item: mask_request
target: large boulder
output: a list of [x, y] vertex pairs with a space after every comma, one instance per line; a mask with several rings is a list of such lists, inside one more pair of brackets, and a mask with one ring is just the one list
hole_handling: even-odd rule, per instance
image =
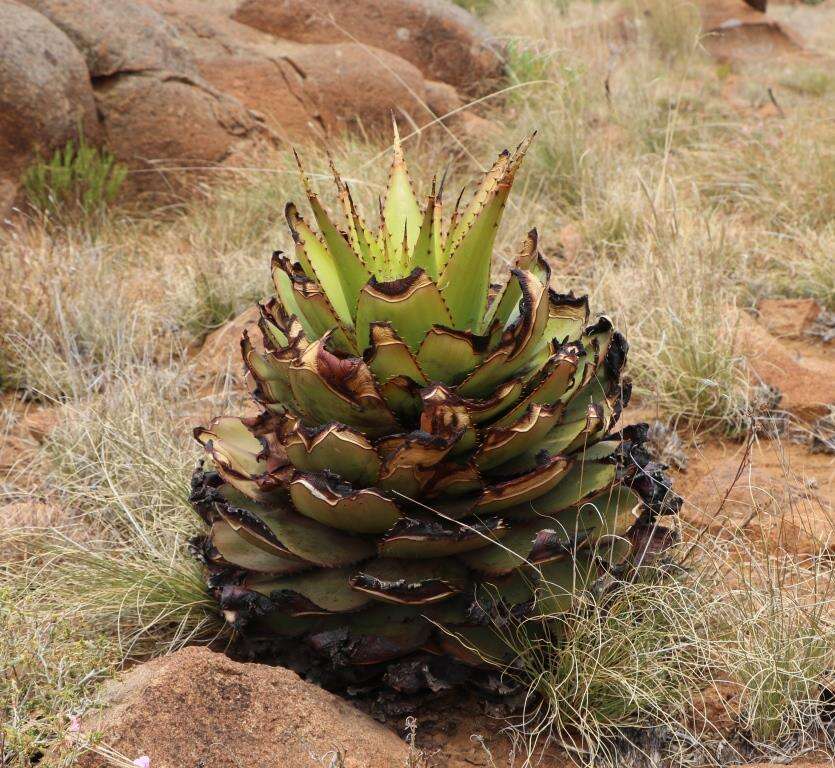
[[[105, 707], [97, 716], [82, 718], [82, 732], [100, 732], [103, 744], [132, 759], [147, 755], [153, 768], [181, 768], [185, 766], [210, 766], [214, 768], [239, 768], [243, 766], [274, 766], [284, 768], [309, 768], [314, 765], [341, 765], [347, 768], [391, 768], [408, 765], [409, 748], [396, 734], [336, 696], [306, 682], [287, 669], [256, 664], [241, 664], [203, 648], [191, 647], [132, 669], [122, 680], [110, 686], [105, 695]], [[111, 764], [105, 756], [87, 754], [78, 761], [80, 768], [103, 768]]]
[[294, 53], [278, 58], [250, 57], [222, 57], [201, 62], [202, 75], [216, 87], [239, 98], [244, 104], [264, 114], [270, 124], [292, 141], [307, 138], [319, 131], [330, 136], [348, 130], [370, 133], [390, 132], [391, 113], [408, 115], [415, 122], [426, 122], [431, 116], [425, 107], [426, 89], [422, 75], [414, 66], [399, 57], [382, 50], [371, 51], [366, 47], [351, 43], [300, 46]]
[[201, 176], [227, 161], [231, 155], [260, 138], [272, 138], [260, 120], [235, 99], [199, 81], [185, 80], [179, 76], [156, 73], [140, 73], [106, 80], [96, 90], [96, 100], [102, 119], [108, 146], [115, 156], [134, 170], [129, 179], [134, 191], [155, 193], [180, 192], [175, 185], [185, 181], [189, 170]]
[[44, 156], [76, 136], [80, 126], [90, 141], [96, 141], [99, 134], [92, 88], [84, 60], [68, 37], [45, 17], [13, 0], [0, 0], [0, 217], [18, 197], [20, 175], [39, 154]]
[[703, 43], [708, 51], [717, 58], [726, 60], [743, 59], [769, 59], [782, 54], [802, 50], [803, 43], [794, 32], [765, 12], [766, 2], [749, 2], [745, 0], [700, 0], [697, 4], [702, 19]]
[[273, 137], [260, 120], [232, 96], [219, 92], [201, 78], [193, 55], [175, 28], [153, 8], [132, 0], [25, 0], [28, 4], [42, 12], [72, 40], [84, 56], [93, 81], [95, 100], [106, 143], [111, 152], [131, 169], [127, 183], [133, 192], [180, 193], [180, 182], [189, 179], [182, 169], [194, 168], [200, 173], [222, 163], [254, 139]]
[[306, 43], [359, 42], [394, 53], [416, 66], [427, 78], [447, 82], [468, 93], [482, 91], [501, 75], [501, 60], [492, 46], [487, 32], [472, 14], [446, 0], [243, 0], [233, 15], [236, 20], [279, 37]]
[[[201, 76], [217, 89], [231, 95], [264, 117], [268, 125], [286, 140], [294, 142], [356, 128], [366, 133], [389, 133], [391, 112], [404, 117], [404, 123], [423, 125], [463, 103], [452, 85], [426, 80], [415, 66], [401, 57], [381, 49], [350, 42], [311, 44], [282, 39], [229, 18], [220, 4], [199, 0], [141, 0], [161, 14], [177, 31], [195, 57]], [[463, 117], [459, 114], [453, 121], [457, 130], [462, 128]]]
[[150, 8], [138, 3], [95, 0], [20, 0], [48, 18], [68, 36], [85, 58], [90, 75], [94, 78], [110, 76], [124, 72], [134, 73], [152, 71], [162, 71], [189, 76], [197, 75], [190, 52], [164, 18]]

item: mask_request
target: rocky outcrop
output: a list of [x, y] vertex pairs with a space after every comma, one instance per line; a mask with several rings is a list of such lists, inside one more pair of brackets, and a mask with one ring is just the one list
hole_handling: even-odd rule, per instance
[[801, 49], [802, 43], [795, 33], [765, 12], [767, 4], [740, 0], [701, 0], [697, 3], [701, 16], [704, 35], [702, 41], [708, 51], [716, 57], [722, 59], [767, 59], [780, 54]]
[[482, 91], [501, 75], [502, 65], [485, 29], [469, 12], [447, 0], [243, 0], [233, 15], [236, 20], [279, 37], [304, 43], [358, 42], [391, 52], [412, 63], [429, 79], [444, 81], [465, 92]]
[[45, 156], [75, 137], [80, 126], [90, 141], [97, 141], [98, 134], [93, 93], [88, 72], [83, 58], [68, 37], [45, 17], [12, 0], [0, 0], [0, 123], [0, 217], [17, 198], [21, 173], [39, 154]]
[[372, 134], [390, 131], [391, 114], [405, 115], [418, 124], [427, 122], [432, 117], [426, 107], [426, 87], [420, 72], [406, 61], [384, 51], [375, 51], [370, 56], [368, 48], [351, 43], [301, 46], [297, 51], [274, 58], [256, 54], [247, 56], [226, 56], [202, 60], [199, 67], [203, 76], [217, 88], [235, 96], [250, 108], [258, 111], [279, 134], [292, 142], [315, 136], [330, 136], [353, 130]]
[[217, 91], [201, 78], [193, 55], [174, 28], [154, 9], [129, 0], [24, 0], [27, 4], [47, 17], [72, 40], [83, 55], [93, 80], [95, 100], [105, 142], [116, 158], [132, 169], [128, 184], [136, 192], [179, 192], [178, 183], [185, 181], [184, 169], [198, 169], [200, 173], [222, 163], [246, 140], [271, 137], [262, 122], [233, 97]]
[[84, 57], [91, 77], [98, 78], [124, 73], [162, 71], [188, 77], [196, 76], [196, 71], [191, 54], [167, 22], [154, 10], [138, 3], [109, 0], [21, 0], [27, 5], [47, 17], [69, 37]]
[[109, 79], [96, 90], [96, 100], [102, 119], [108, 146], [117, 158], [134, 169], [130, 179], [134, 189], [145, 192], [176, 191], [175, 182], [182, 182], [185, 172], [190, 170], [201, 175], [222, 164], [246, 141], [270, 136], [263, 124], [234, 98], [218, 92], [203, 83], [180, 79], [177, 75], [142, 74]]
[[[153, 768], [175, 768], [204, 765], [214, 768], [239, 768], [243, 766], [280, 766], [284, 768], [309, 768], [313, 765], [340, 765], [346, 768], [394, 768], [408, 765], [408, 747], [397, 735], [341, 699], [305, 681], [287, 669], [250, 663], [241, 664], [203, 648], [191, 647], [132, 669], [121, 681], [111, 685], [105, 693], [104, 709], [96, 716], [82, 718], [82, 733], [100, 732], [102, 743], [131, 759], [147, 755]], [[103, 768], [111, 763], [104, 757], [87, 753], [77, 763], [83, 768]]]
[[[237, 0], [20, 0], [0, 0], [0, 8], [17, 8], [18, 16], [0, 27], [0, 40], [8, 34], [12, 53], [0, 62], [0, 92], [6, 101], [0, 117], [0, 206], [15, 196], [21, 172], [37, 151], [65, 142], [80, 120], [89, 139], [102, 141], [130, 171], [127, 186], [130, 192], [178, 195], [191, 187], [195, 177], [246, 155], [261, 144], [277, 145], [332, 137], [347, 131], [388, 135], [392, 112], [406, 127], [423, 126], [464, 104], [451, 83], [472, 83], [498, 74], [498, 62], [477, 22], [463, 10], [441, 0], [397, 0], [396, 7], [387, 3], [324, 5], [315, 12], [335, 12], [342, 23], [352, 25], [359, 10], [366, 15], [358, 42], [346, 41], [346, 35], [311, 39], [292, 25], [276, 28], [259, 20], [293, 8], [296, 15], [314, 13], [310, 3], [237, 4]], [[463, 111], [447, 121], [455, 130], [483, 135], [492, 126]], [[60, 38], [55, 44], [40, 43], [46, 33]], [[39, 31], [28, 32], [27, 24], [35, 24]]]

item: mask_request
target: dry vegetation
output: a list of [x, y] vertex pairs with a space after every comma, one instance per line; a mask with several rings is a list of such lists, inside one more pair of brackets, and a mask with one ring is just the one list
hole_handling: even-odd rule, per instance
[[[38, 218], [0, 233], [0, 385], [4, 391], [0, 427], [0, 502], [49, 508], [53, 527], [27, 528], [25, 517], [0, 528], [0, 765], [28, 766], [65, 732], [69, 717], [91, 706], [98, 684], [128, 662], [216, 636], [219, 628], [184, 543], [198, 524], [186, 501], [189, 470], [196, 457], [188, 426], [225, 408], [230, 379], [194, 368], [194, 353], [206, 334], [269, 292], [268, 253], [289, 246], [281, 213], [284, 200], [302, 197], [289, 154], [259, 158], [249, 170], [219, 173], [191, 202], [150, 212], [117, 207], [82, 224]], [[512, 87], [477, 106], [501, 128], [480, 142], [460, 136], [465, 152], [438, 129], [408, 139], [413, 168], [451, 167], [453, 181], [535, 128], [539, 133], [504, 219], [499, 251], [509, 256], [528, 228], [536, 225], [562, 287], [594, 294], [593, 306], [607, 308], [630, 339], [630, 372], [641, 404], [678, 426], [687, 443], [720, 433], [742, 440], [762, 440], [743, 347], [737, 341], [737, 315], [764, 295], [810, 297], [835, 310], [835, 86], [824, 65], [811, 58], [753, 66], [716, 64], [699, 47], [698, 22], [687, 3], [638, 0], [626, 4], [639, 22], [637, 40], [626, 44], [606, 22], [617, 6], [536, 0], [496, 0], [478, 5], [495, 33], [509, 42]], [[754, 755], [789, 756], [832, 746], [832, 713], [824, 692], [835, 674], [835, 615], [831, 559], [793, 557], [770, 543], [685, 529], [680, 562], [611, 592], [579, 597], [564, 646], [519, 647], [522, 675], [536, 694], [516, 732], [534, 756], [549, 734], [575, 746], [579, 759], [610, 756], [628, 740], [640, 751], [665, 750], [693, 763], [740, 762]], [[367, 206], [375, 199], [387, 174], [386, 145], [351, 140], [334, 147], [337, 163]], [[729, 711], [739, 723], [733, 738], [696, 715], [700, 689], [733, 690]], [[36, 446], [19, 438], [21, 425], [32, 411], [54, 413], [55, 425]], [[326, 157], [305, 148], [308, 167], [326, 173]], [[639, 11], [648, 4], [655, 10], [650, 24]]]

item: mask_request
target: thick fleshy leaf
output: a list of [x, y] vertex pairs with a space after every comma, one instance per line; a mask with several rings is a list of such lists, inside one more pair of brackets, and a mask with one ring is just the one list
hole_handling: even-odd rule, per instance
[[469, 582], [466, 568], [458, 561], [448, 558], [426, 559], [408, 559], [380, 558], [364, 564], [350, 579], [349, 583], [352, 588], [370, 595], [379, 600], [406, 605], [423, 605], [444, 600], [464, 590]]
[[449, 386], [458, 384], [480, 364], [486, 352], [489, 338], [434, 325], [426, 334], [417, 352], [417, 361], [429, 381], [441, 382]]
[[381, 533], [391, 528], [400, 516], [399, 510], [394, 502], [376, 489], [366, 489], [354, 490], [351, 486], [339, 483], [337, 477], [324, 474], [299, 474], [290, 482], [290, 495], [296, 509], [303, 515], [330, 527], [355, 533]]
[[416, 496], [434, 476], [434, 467], [446, 457], [463, 432], [459, 430], [446, 435], [417, 431], [385, 438], [377, 443], [377, 449], [382, 459], [382, 464], [379, 479], [379, 486], [384, 490], [395, 490], [407, 496]]
[[578, 595], [589, 588], [600, 571], [593, 552], [579, 552], [575, 557], [563, 559], [544, 564], [539, 567], [539, 577], [535, 591], [535, 603], [537, 612], [544, 617], [555, 617], [570, 610]]
[[350, 307], [356, 297], [348, 292], [348, 288], [343, 282], [342, 275], [334, 257], [328, 247], [313, 231], [300, 216], [294, 204], [288, 203], [285, 209], [285, 216], [296, 246], [296, 254], [308, 278], [315, 278], [326, 294], [338, 316], [347, 327], [353, 326], [353, 313]]
[[518, 282], [522, 294], [519, 317], [503, 332], [498, 346], [472, 374], [466, 378], [459, 388], [460, 394], [467, 396], [483, 396], [491, 391], [501, 382], [511, 377], [529, 364], [531, 355], [536, 349], [543, 336], [548, 320], [548, 289], [531, 273], [514, 269], [513, 276]]
[[498, 426], [491, 427], [484, 431], [480, 446], [474, 458], [477, 467], [482, 471], [492, 469], [518, 455], [531, 450], [538, 450], [544, 437], [560, 419], [564, 407], [560, 402], [552, 406], [533, 405], [514, 423], [506, 427]]
[[422, 387], [407, 376], [396, 376], [378, 388], [385, 402], [396, 417], [400, 424], [407, 428], [415, 425], [420, 417], [422, 404], [420, 392]]
[[217, 550], [225, 563], [259, 573], [289, 574], [308, 569], [311, 565], [292, 556], [284, 556], [255, 545], [251, 539], [240, 536], [230, 524], [224, 520], [219, 520], [212, 525], [211, 534], [211, 543]]
[[273, 498], [284, 482], [289, 463], [284, 455], [264, 438], [256, 438], [239, 418], [223, 417], [213, 420], [209, 428], [196, 428], [193, 435], [205, 448], [218, 472], [227, 482], [248, 496], [265, 501]]
[[363, 350], [371, 344], [370, 330], [372, 322], [388, 322], [411, 350], [416, 351], [429, 329], [436, 324], [451, 325], [450, 315], [437, 286], [421, 268], [415, 268], [408, 276], [385, 282], [379, 282], [373, 278], [362, 290], [359, 296], [356, 324], [356, 337], [359, 348]]
[[281, 360], [272, 350], [263, 355], [255, 349], [246, 330], [244, 332], [241, 342], [242, 355], [246, 366], [257, 385], [255, 396], [262, 403], [281, 407], [272, 409], [281, 411], [288, 407], [292, 407], [292, 392], [289, 385], [289, 378], [288, 374], [289, 360]]
[[611, 487], [617, 480], [617, 465], [609, 462], [586, 462], [575, 462], [553, 490], [535, 499], [529, 506], [537, 515], [553, 515], [560, 511], [576, 505]]
[[[485, 326], [494, 326], [500, 331], [506, 327], [509, 322], [515, 320], [519, 310], [519, 302], [522, 298], [522, 293], [518, 280], [511, 275], [495, 300]], [[532, 272], [539, 281], [545, 286], [549, 285], [551, 271], [547, 263], [537, 251], [538, 235], [536, 228], [528, 232], [515, 265], [515, 269]]]
[[363, 539], [340, 532], [280, 506], [265, 506], [234, 492], [226, 492], [228, 503], [220, 511], [224, 519], [240, 533], [247, 532], [267, 544], [276, 548], [276, 553], [288, 557], [294, 557], [319, 566], [336, 567], [351, 565], [369, 557], [374, 551], [373, 546]]
[[[294, 266], [284, 257], [278, 254], [273, 263], [273, 280], [284, 304], [290, 303], [303, 325], [307, 336], [311, 339], [319, 338], [330, 332], [332, 343], [337, 349], [349, 353], [356, 353], [356, 343], [352, 329], [344, 324], [337, 314], [322, 286], [315, 281], [306, 277], [298, 264]], [[292, 293], [292, 299], [287, 295]]]
[[431, 636], [431, 625], [420, 618], [419, 609], [406, 606], [381, 604], [369, 608], [352, 617], [350, 623], [311, 634], [307, 641], [320, 654], [331, 659], [336, 664], [343, 666], [347, 664], [360, 666], [380, 663], [403, 656], [420, 648]]
[[373, 322], [370, 324], [371, 346], [365, 352], [364, 358], [379, 384], [384, 384], [397, 376], [404, 376], [421, 385], [426, 385], [428, 381], [409, 348], [396, 333], [390, 323], [384, 322]]
[[417, 200], [412, 189], [398, 133], [395, 124], [392, 162], [383, 209], [383, 215], [386, 230], [390, 235], [389, 245], [392, 264], [398, 265], [397, 272], [392, 276], [396, 277], [408, 272], [409, 256], [417, 241], [423, 217]]
[[524, 390], [524, 384], [522, 378], [515, 378], [501, 384], [494, 392], [491, 397], [485, 399], [471, 398], [466, 398], [462, 400], [473, 423], [477, 425], [490, 422], [499, 417], [514, 406], [520, 398]]
[[360, 430], [371, 438], [397, 430], [397, 422], [376, 388], [373, 378], [365, 363], [360, 358], [339, 358], [326, 350], [327, 337], [310, 345], [298, 361], [289, 368], [289, 379], [295, 400], [306, 421], [311, 425], [335, 421]]
[[571, 460], [562, 456], [554, 456], [549, 458], [542, 465], [523, 475], [487, 487], [474, 506], [474, 512], [478, 514], [487, 514], [518, 506], [532, 501], [552, 490], [567, 474], [572, 464]]
[[537, 565], [571, 557], [588, 539], [588, 533], [572, 534], [565, 533], [561, 530], [557, 533], [551, 520], [541, 517], [525, 521], [519, 521], [512, 523], [508, 532], [498, 544], [461, 555], [461, 559], [470, 568], [486, 575], [498, 575], [507, 574], [520, 567]]
[[362, 287], [370, 278], [371, 274], [363, 262], [360, 254], [351, 245], [348, 240], [338, 229], [332, 221], [310, 186], [309, 181], [301, 166], [298, 155], [296, 155], [304, 186], [315, 218], [332, 258], [334, 268], [344, 289], [344, 294], [348, 302], [348, 310], [356, 310], [351, 298], [356, 297]]
[[412, 254], [412, 264], [423, 269], [433, 280], [437, 281], [443, 255], [441, 211], [441, 200], [435, 189], [435, 182], [433, 178], [432, 191], [425, 201], [419, 233]]
[[492, 250], [499, 222], [518, 167], [530, 141], [526, 139], [511, 156], [506, 150], [486, 175], [469, 206], [451, 231], [445, 246], [446, 261], [439, 279], [439, 287], [449, 307], [455, 329], [481, 332], [485, 316], [490, 278]]
[[501, 539], [508, 529], [499, 517], [491, 517], [481, 521], [476, 520], [460, 525], [440, 520], [435, 521], [401, 518], [381, 541], [378, 547], [380, 553], [383, 557], [418, 559], [438, 557], [447, 557], [481, 548]]
[[347, 582], [353, 571], [347, 567], [339, 569], [321, 569], [275, 579], [271, 578], [260, 578], [247, 581], [245, 587], [271, 598], [279, 610], [297, 616], [355, 612], [370, 603], [370, 598], [350, 588]]
[[552, 291], [549, 295], [549, 318], [544, 336], [548, 340], [555, 339], [559, 345], [579, 339], [588, 321], [589, 315], [588, 296], [576, 297], [572, 294], [559, 294]]
[[282, 443], [289, 459], [297, 469], [307, 472], [319, 472], [330, 470], [347, 481], [361, 486], [372, 485], [378, 479], [381, 462], [376, 450], [362, 433], [337, 423], [331, 422], [317, 428], [307, 428], [299, 420], [294, 420], [283, 432]]
[[465, 403], [454, 393], [442, 385], [437, 384], [422, 390], [421, 395], [423, 407], [420, 417], [420, 430], [429, 434], [440, 435], [461, 434], [452, 452], [453, 456], [465, 454], [472, 450], [476, 443], [477, 435]]
[[497, 426], [508, 426], [522, 417], [523, 413], [533, 405], [551, 405], [558, 402], [572, 384], [580, 361], [580, 357], [575, 347], [565, 347], [550, 357], [537, 378], [526, 386], [527, 394], [514, 407], [511, 411], [498, 420]]

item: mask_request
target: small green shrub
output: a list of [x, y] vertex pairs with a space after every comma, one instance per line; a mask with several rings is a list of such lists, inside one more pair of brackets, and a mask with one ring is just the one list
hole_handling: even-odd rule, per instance
[[80, 132], [78, 141], [69, 140], [63, 149], [57, 149], [49, 161], [39, 158], [25, 173], [22, 180], [29, 202], [35, 210], [50, 219], [62, 220], [77, 216], [84, 222], [89, 222], [98, 217], [115, 202], [127, 176], [127, 168], [118, 162], [110, 152], [88, 145]]

